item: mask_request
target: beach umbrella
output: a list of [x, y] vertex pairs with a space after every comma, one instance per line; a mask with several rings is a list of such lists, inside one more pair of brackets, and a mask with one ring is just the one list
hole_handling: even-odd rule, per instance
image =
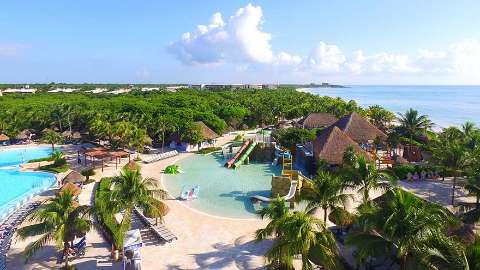
[[10, 139], [7, 135], [3, 134], [0, 134], [0, 141], [8, 141]]
[[154, 207], [143, 212], [145, 216], [146, 217], [151, 218], [155, 218], [156, 222], [157, 224], [158, 222], [158, 218], [162, 219], [162, 218], [168, 214], [170, 210], [168, 206], [164, 203], [163, 202], [155, 201], [153, 206]]

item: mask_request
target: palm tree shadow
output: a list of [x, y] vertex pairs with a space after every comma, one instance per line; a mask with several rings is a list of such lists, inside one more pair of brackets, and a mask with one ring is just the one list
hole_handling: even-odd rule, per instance
[[246, 242], [244, 237], [239, 237], [232, 246], [232, 244], [218, 243], [213, 245], [214, 250], [209, 252], [204, 253], [194, 254], [196, 262], [199, 267], [198, 269], [223, 269], [234, 266], [240, 269], [264, 269], [264, 260], [263, 256], [272, 244], [270, 240], [268, 240], [257, 243], [254, 240]]
[[270, 197], [270, 190], [264, 190], [260, 191], [252, 191], [248, 192], [238, 191], [232, 191], [228, 193], [224, 193], [219, 195], [221, 197], [230, 197], [234, 199], [235, 200], [243, 202], [244, 206], [244, 209], [250, 213], [256, 213], [257, 209], [256, 210], [255, 205], [262, 205], [263, 207], [263, 203], [256, 203], [252, 202], [251, 197], [258, 195], [266, 197]]

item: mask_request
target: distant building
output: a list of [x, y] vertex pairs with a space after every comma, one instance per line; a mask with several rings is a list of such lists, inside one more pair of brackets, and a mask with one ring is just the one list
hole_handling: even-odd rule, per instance
[[97, 94], [100, 93], [106, 92], [109, 90], [106, 88], [94, 88], [96, 89], [86, 91], [84, 92]]
[[23, 86], [25, 87], [19, 88], [9, 88], [2, 91], [1, 90], [2, 94], [16, 93], [25, 94], [33, 94], [37, 92], [37, 89], [33, 88], [29, 88], [31, 87], [28, 85]]
[[116, 94], [114, 95], [128, 93], [132, 91], [132, 89], [130, 88], [122, 88], [114, 90], [106, 93], [111, 94]]
[[61, 92], [66, 93], [70, 93], [79, 91], [79, 89], [75, 88], [56, 88], [56, 89], [48, 91], [48, 93], [57, 93]]
[[140, 89], [142, 90], [140, 91], [145, 92], [158, 91], [161, 89], [158, 87], [144, 87]]
[[166, 91], [171, 92], [175, 92], [181, 89], [189, 88], [187, 87], [189, 86], [181, 85], [179, 86], [167, 86], [165, 89]]
[[263, 84], [262, 87], [262, 89], [267, 89], [274, 90], [278, 88], [278, 85], [272, 84]]

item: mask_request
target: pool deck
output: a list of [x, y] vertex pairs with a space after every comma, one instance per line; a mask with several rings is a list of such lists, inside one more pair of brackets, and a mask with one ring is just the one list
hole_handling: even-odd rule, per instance
[[[174, 200], [165, 200], [171, 211], [165, 218], [165, 224], [179, 239], [175, 241], [160, 245], [146, 245], [141, 249], [142, 269], [263, 269], [265, 263], [263, 255], [270, 246], [270, 242], [254, 243], [253, 238], [256, 230], [265, 226], [267, 222], [259, 219], [237, 220], [211, 216], [188, 208], [178, 201]], [[87, 248], [85, 256], [70, 262], [77, 265], [78, 269], [121, 269], [122, 265], [118, 262], [111, 264], [110, 259], [110, 248], [96, 230], [92, 229], [87, 235]], [[56, 254], [54, 246], [50, 245], [38, 253], [28, 264], [24, 264], [21, 254], [24, 248], [32, 239], [26, 241], [14, 241], [8, 254], [7, 269], [50, 269], [60, 267], [56, 263]], [[145, 165], [141, 163], [143, 176], [152, 177], [160, 180], [162, 170], [175, 161], [193, 155], [190, 153], [183, 153], [176, 157]], [[80, 204], [91, 204], [95, 182], [85, 186], [79, 198]], [[116, 175], [119, 171], [112, 164], [108, 164], [103, 172], [98, 168], [93, 178], [98, 180], [103, 177]], [[220, 146], [232, 140], [235, 135], [228, 135], [218, 138], [216, 145]], [[73, 158], [71, 162], [74, 166], [77, 160]], [[45, 198], [54, 194], [50, 192]]]

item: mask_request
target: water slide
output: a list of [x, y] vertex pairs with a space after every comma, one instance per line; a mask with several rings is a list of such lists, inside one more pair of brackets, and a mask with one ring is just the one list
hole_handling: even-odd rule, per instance
[[226, 162], [224, 166], [228, 168], [230, 168], [246, 149], [250, 143], [250, 141], [248, 140], [244, 142], [244, 143], [238, 152], [227, 162]]
[[257, 142], [254, 142], [250, 144], [248, 148], [242, 155], [233, 165], [236, 168], [238, 168], [250, 154], [253, 150], [257, 144]]
[[[291, 181], [290, 189], [289, 190], [288, 194], [281, 198], [287, 201], [291, 199], [295, 196], [296, 190], [298, 185], [298, 181]], [[258, 195], [254, 195], [256, 196], [252, 196], [251, 199], [259, 201], [268, 202], [269, 202], [275, 199], [273, 199]]]

